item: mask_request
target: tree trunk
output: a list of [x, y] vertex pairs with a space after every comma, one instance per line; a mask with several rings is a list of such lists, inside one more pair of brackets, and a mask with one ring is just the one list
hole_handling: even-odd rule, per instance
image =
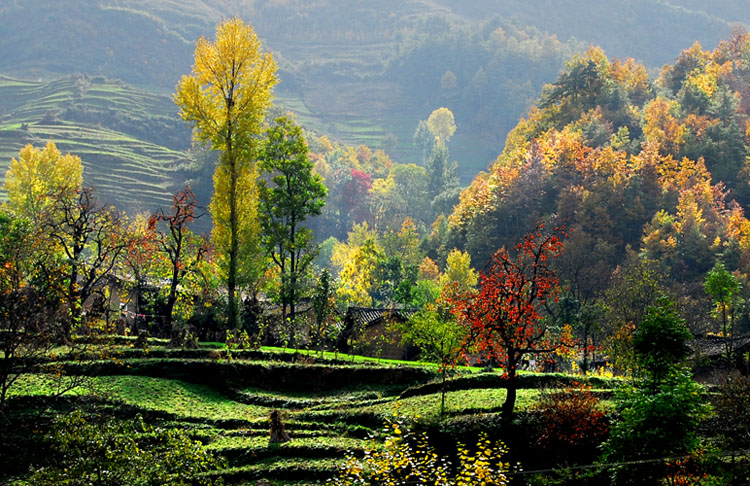
[[501, 409], [502, 417], [505, 419], [511, 419], [513, 415], [516, 401], [518, 384], [516, 375], [517, 365], [515, 361], [510, 361], [507, 366], [506, 373], [506, 383], [507, 389], [506, 398]]
[[508, 381], [507, 386], [507, 393], [506, 398], [502, 406], [501, 412], [503, 418], [508, 419], [512, 418], [514, 411], [517, 393], [517, 384], [515, 379]]
[[445, 397], [446, 391], [445, 387], [446, 381], [446, 370], [444, 366], [443, 367], [442, 371], [441, 392], [441, 410], [440, 414], [442, 417], [445, 413]]
[[169, 331], [171, 333], [172, 329], [173, 313], [177, 297], [176, 292], [177, 285], [174, 281], [170, 287], [170, 291], [167, 300], [165, 310], [164, 323], [165, 331]]
[[584, 326], [584, 337], [583, 341], [584, 345], [583, 352], [583, 360], [581, 368], [584, 376], [586, 376], [588, 371], [589, 366], [588, 361], [588, 326]]
[[68, 284], [69, 321], [64, 323], [63, 334], [64, 340], [68, 343], [71, 341], [72, 329], [81, 324], [82, 308], [81, 296], [77, 288], [78, 272], [78, 268], [74, 262], [69, 276], [70, 280]]
[[[5, 419], [4, 413], [5, 409], [6, 399], [8, 387], [8, 380], [10, 379], [7, 373], [3, 373], [2, 388], [0, 392], [0, 418]], [[4, 428], [0, 422], [0, 432]]]
[[296, 231], [294, 217], [292, 217], [292, 221], [290, 229], [289, 239], [291, 244], [290, 258], [289, 287], [287, 296], [289, 300], [290, 315], [292, 320], [291, 325], [292, 330], [295, 343], [295, 349], [299, 348], [296, 317], [296, 279], [297, 265], [298, 263], [296, 258], [297, 252], [295, 241]]
[[230, 245], [228, 263], [227, 288], [228, 292], [228, 327], [231, 329], [240, 329], [240, 323], [238, 317], [236, 302], [236, 297], [238, 258], [239, 252], [238, 229], [239, 217], [237, 213], [237, 182], [238, 174], [236, 161], [232, 152], [231, 127], [231, 120], [230, 123], [227, 154], [229, 158], [230, 170], [230, 190], [229, 198], [230, 212], [229, 216], [230, 236]]

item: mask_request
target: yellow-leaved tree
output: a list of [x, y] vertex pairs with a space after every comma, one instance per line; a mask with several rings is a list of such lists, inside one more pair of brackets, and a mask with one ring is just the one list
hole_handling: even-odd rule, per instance
[[27, 218], [37, 226], [40, 222], [40, 218], [43, 212], [51, 207], [53, 203], [54, 196], [63, 189], [76, 189], [81, 187], [83, 179], [82, 174], [83, 170], [80, 157], [70, 154], [62, 155], [53, 142], [49, 141], [43, 149], [36, 148], [29, 144], [20, 150], [18, 159], [13, 158], [5, 178], [4, 188], [8, 194], [8, 206], [16, 216]]
[[348, 236], [348, 241], [336, 243], [333, 250], [332, 263], [338, 274], [338, 286], [337, 293], [338, 297], [349, 305], [372, 306], [373, 302], [370, 292], [374, 284], [374, 274], [377, 263], [383, 251], [377, 232], [369, 229], [367, 222], [355, 224]]
[[471, 266], [471, 258], [469, 253], [455, 249], [450, 252], [447, 258], [445, 272], [440, 278], [440, 285], [443, 302], [449, 299], [465, 293], [474, 291], [478, 282], [478, 277], [477, 273]]
[[222, 152], [214, 177], [214, 194], [210, 206], [213, 222], [212, 238], [219, 270], [228, 290], [228, 326], [239, 327], [237, 293], [239, 289], [256, 281], [263, 270], [262, 253], [259, 243], [260, 226], [257, 209], [257, 171], [254, 162], [258, 148], [257, 135], [261, 132], [264, 115], [271, 101], [271, 92], [276, 83], [276, 64], [271, 54], [263, 51], [261, 43], [253, 29], [239, 18], [232, 18], [218, 25], [215, 43], [201, 37], [196, 44], [193, 73], [182, 78], [177, 87], [175, 101], [180, 108], [182, 118], [195, 124], [198, 139], [211, 144], [213, 149]]
[[456, 126], [453, 113], [448, 108], [442, 107], [433, 111], [428, 118], [427, 123], [429, 130], [435, 138], [435, 142], [440, 145], [445, 145], [456, 131]]

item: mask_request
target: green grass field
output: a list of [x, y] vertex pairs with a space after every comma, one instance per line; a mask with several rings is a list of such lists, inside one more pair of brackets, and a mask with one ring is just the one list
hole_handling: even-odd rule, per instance
[[[280, 392], [276, 383], [247, 386], [233, 386], [218, 375], [208, 383], [202, 383], [207, 351], [221, 347], [215, 343], [193, 351], [165, 349], [163, 341], [151, 340], [149, 350], [133, 349], [125, 341], [113, 350], [125, 374], [93, 375], [67, 394], [67, 406], [82, 407], [90, 412], [129, 416], [139, 412], [150, 422], [161, 426], [182, 428], [227, 460], [226, 467], [211, 474], [225, 478], [226, 484], [252, 484], [261, 477], [275, 484], [312, 484], [332, 476], [348, 452], [363, 451], [371, 434], [377, 434], [387, 418], [396, 415], [411, 417], [434, 427], [446, 421], [473, 420], [477, 417], [497, 417], [506, 391], [498, 386], [486, 387], [487, 383], [500, 383], [500, 375], [460, 369], [451, 381], [457, 389], [446, 394], [446, 416], [440, 417], [440, 392], [415, 384], [411, 394], [401, 395], [410, 385], [391, 385], [379, 383], [340, 383], [339, 388], [305, 392], [291, 388]], [[259, 353], [262, 358], [243, 359], [240, 352], [231, 357], [213, 350], [216, 364], [230, 368], [258, 364], [280, 366], [288, 373], [309, 373], [310, 362], [317, 353], [300, 353], [274, 348], [265, 348]], [[25, 403], [23, 414], [38, 413], [42, 416], [51, 412], [46, 397], [53, 393], [54, 380], [40, 375], [24, 375], [11, 390], [11, 402]], [[375, 366], [383, 375], [410, 365], [427, 369], [437, 378], [434, 366], [421, 363], [388, 362], [378, 364], [372, 360], [360, 357], [335, 361], [332, 354], [320, 357], [321, 364], [312, 364], [322, 370], [330, 366], [332, 370]], [[268, 446], [268, 416], [273, 409], [280, 410], [291, 441], [285, 444]], [[189, 369], [194, 364], [195, 372], [186, 376], [154, 376], [134, 374], [134, 370], [159, 369], [151, 365], [162, 363], [164, 371], [175, 361]], [[519, 389], [517, 411], [524, 412], [532, 409], [539, 396], [539, 388]], [[29, 404], [40, 403], [36, 413]], [[601, 387], [612, 386], [605, 379]]]

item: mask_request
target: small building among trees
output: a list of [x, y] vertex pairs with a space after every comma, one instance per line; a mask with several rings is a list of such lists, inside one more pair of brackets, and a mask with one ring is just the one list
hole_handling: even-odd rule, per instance
[[337, 343], [337, 347], [341, 352], [361, 354], [367, 356], [390, 359], [407, 359], [414, 354], [410, 348], [401, 344], [401, 333], [391, 324], [407, 322], [418, 310], [407, 308], [386, 308], [354, 307], [348, 307], [344, 320], [343, 328]]
[[750, 374], [750, 336], [745, 336], [730, 338], [708, 335], [706, 336], [698, 337], [689, 343], [694, 363], [695, 374], [699, 381], [711, 381], [716, 376], [725, 377], [727, 369], [735, 369], [744, 375]]

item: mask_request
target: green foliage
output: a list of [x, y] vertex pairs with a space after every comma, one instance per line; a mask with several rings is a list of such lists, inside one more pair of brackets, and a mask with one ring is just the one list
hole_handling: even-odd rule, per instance
[[[400, 331], [404, 342], [412, 344], [420, 349], [422, 358], [429, 361], [437, 362], [442, 376], [442, 382], [445, 383], [446, 375], [449, 368], [454, 366], [460, 357], [467, 352], [469, 333], [467, 328], [458, 323], [454, 317], [447, 308], [432, 304], [413, 315], [406, 323], [396, 325]], [[445, 387], [441, 388], [441, 415], [445, 410]]]
[[449, 367], [454, 364], [462, 350], [464, 342], [467, 336], [467, 330], [458, 324], [455, 319], [449, 312], [437, 308], [433, 306], [429, 306], [413, 315], [407, 322], [396, 325], [402, 335], [403, 341], [417, 346], [421, 350], [423, 359], [439, 363], [442, 368]]
[[635, 333], [633, 343], [639, 372], [633, 385], [624, 386], [618, 391], [617, 404], [618, 419], [612, 427], [611, 435], [604, 447], [603, 462], [645, 461], [634, 465], [611, 467], [613, 484], [620, 485], [653, 484], [668, 475], [669, 463], [672, 459], [696, 452], [700, 444], [698, 426], [708, 415], [710, 409], [705, 400], [703, 388], [694, 382], [682, 363], [688, 352], [686, 341], [691, 337], [682, 320], [677, 314], [672, 303], [662, 298], [658, 306], [650, 307]]
[[604, 448], [603, 462], [646, 461], [641, 464], [617, 466], [611, 469], [613, 484], [626, 485], [657, 484], [658, 480], [666, 476], [668, 463], [671, 458], [680, 457], [696, 451], [700, 444], [698, 425], [707, 418], [709, 411], [702, 387], [691, 380], [690, 374], [685, 370], [673, 368], [656, 383], [637, 383], [631, 387], [625, 387], [618, 392], [617, 403], [618, 421], [613, 425], [610, 437]]
[[690, 352], [686, 342], [693, 337], [685, 326], [684, 321], [678, 314], [674, 304], [666, 298], [662, 298], [656, 306], [649, 307], [643, 319], [638, 325], [633, 337], [633, 345], [636, 361], [647, 379], [655, 383], [659, 381], [663, 375], [667, 374], [686, 359]]
[[643, 258], [631, 252], [623, 264], [613, 272], [609, 287], [605, 290], [604, 299], [604, 308], [606, 315], [605, 327], [607, 327], [608, 341], [606, 345], [611, 363], [618, 369], [625, 372], [631, 371], [635, 365], [635, 360], [632, 341], [634, 329], [637, 323], [643, 320], [647, 310], [656, 304], [665, 293], [664, 284], [666, 277], [656, 269], [653, 261]]
[[258, 163], [261, 174], [267, 178], [259, 180], [259, 211], [264, 249], [278, 269], [280, 276], [280, 298], [282, 305], [282, 321], [287, 318], [286, 310], [289, 305], [292, 318], [295, 318], [295, 306], [306, 290], [304, 286], [309, 267], [318, 252], [314, 239], [313, 231], [303, 224], [308, 218], [320, 215], [327, 194], [327, 190], [320, 176], [313, 173], [313, 164], [309, 159], [307, 146], [299, 126], [284, 117], [278, 117], [267, 133], [267, 138], [259, 154]]
[[[736, 334], [735, 324], [736, 324], [735, 314], [742, 302], [742, 298], [740, 294], [742, 286], [739, 280], [731, 273], [727, 270], [721, 262], [717, 262], [712, 269], [706, 275], [704, 282], [704, 289], [711, 297], [714, 303], [715, 309], [715, 315], [721, 318], [722, 329], [722, 333], [725, 338], [733, 338]], [[730, 341], [726, 342], [726, 353], [728, 358], [730, 358], [732, 349]]]
[[384, 432], [386, 436], [383, 447], [374, 442], [367, 446], [363, 458], [350, 454], [338, 476], [325, 484], [329, 486], [361, 485], [384, 486], [403, 484], [433, 484], [437, 486], [467, 486], [481, 484], [488, 486], [499, 486], [508, 484], [507, 473], [514, 468], [501, 460], [508, 450], [502, 442], [490, 440], [486, 434], [481, 434], [475, 448], [470, 450], [459, 442], [457, 464], [453, 465], [447, 458], [439, 456], [430, 444], [426, 434], [412, 431], [404, 418], [397, 416], [387, 421]]
[[251, 339], [246, 330], [235, 330], [227, 329], [226, 334], [225, 341], [227, 349], [231, 350], [237, 350], [252, 349], [256, 347], [255, 343]]
[[40, 468], [31, 478], [33, 484], [80, 486], [92, 484], [117, 486], [127, 484], [135, 486], [158, 485], [211, 485], [224, 483], [206, 477], [201, 474], [218, 466], [217, 460], [203, 448], [202, 444], [189, 438], [183, 430], [155, 430], [145, 424], [140, 416], [132, 422], [119, 423], [111, 419], [86, 418], [79, 410], [57, 420], [49, 437], [55, 452], [54, 465]]
[[5, 292], [19, 288], [35, 277], [35, 268], [41, 261], [35, 250], [39, 250], [41, 241], [36, 237], [31, 221], [22, 217], [17, 217], [8, 212], [6, 207], [1, 207], [0, 212], [0, 269], [0, 291]]
[[433, 280], [421, 279], [416, 282], [416, 286], [412, 288], [410, 293], [411, 297], [407, 302], [409, 304], [417, 308], [423, 308], [436, 302], [440, 296], [441, 290], [439, 283]]

